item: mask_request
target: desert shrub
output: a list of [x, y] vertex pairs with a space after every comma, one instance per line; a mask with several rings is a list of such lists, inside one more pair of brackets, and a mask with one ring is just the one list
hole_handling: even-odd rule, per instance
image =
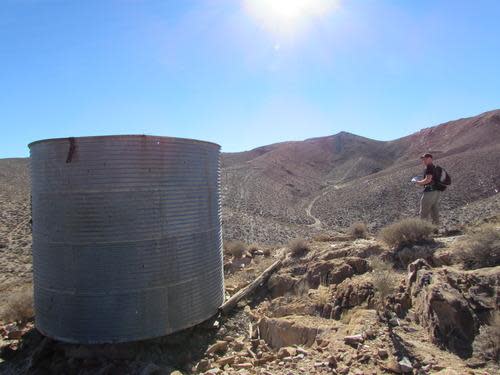
[[495, 311], [490, 319], [489, 324], [481, 326], [479, 333], [474, 340], [473, 345], [474, 354], [482, 359], [487, 360], [494, 361], [498, 363], [500, 362], [500, 311]]
[[226, 253], [236, 258], [241, 258], [248, 251], [247, 246], [244, 242], [240, 241], [229, 241], [224, 244], [225, 251]]
[[349, 228], [348, 232], [350, 236], [356, 239], [365, 238], [369, 237], [368, 236], [368, 229], [365, 223], [361, 222], [354, 222]]
[[397, 249], [402, 248], [405, 246], [410, 246], [430, 242], [432, 234], [435, 228], [431, 223], [417, 218], [407, 218], [383, 228], [380, 234], [380, 238], [388, 245]]
[[379, 305], [379, 307], [383, 307], [385, 299], [390, 295], [394, 293], [396, 287], [393, 275], [390, 271], [382, 271], [378, 272], [375, 272], [372, 279], [372, 282], [375, 290]]
[[310, 247], [306, 240], [302, 238], [298, 238], [293, 240], [289, 243], [288, 247], [290, 254], [294, 257], [300, 257], [304, 255], [308, 252], [310, 251]]
[[328, 286], [324, 285], [320, 285], [317, 290], [317, 292], [316, 296], [318, 305], [323, 306], [327, 304], [330, 300], [330, 290]]
[[455, 256], [464, 263], [465, 267], [473, 269], [476, 268], [495, 266], [500, 264], [500, 230], [493, 225], [483, 225], [469, 235], [461, 241], [458, 242], [455, 249]]
[[391, 264], [383, 261], [379, 258], [375, 257], [371, 257], [369, 260], [370, 265], [372, 269], [372, 281], [376, 294], [378, 307], [383, 308], [386, 297], [392, 294], [396, 290], [396, 285], [393, 268]]
[[31, 287], [27, 287], [16, 291], [11, 294], [8, 298], [6, 302], [0, 311], [0, 320], [7, 322], [22, 321], [26, 321], [30, 319], [34, 316], [33, 297], [33, 291]]
[[368, 260], [369, 264], [371, 268], [374, 272], [390, 271], [394, 268], [391, 266], [393, 265], [388, 262], [383, 260], [379, 257], [375, 256], [371, 256]]
[[252, 254], [258, 251], [259, 250], [259, 246], [257, 244], [253, 243], [248, 246], [248, 252]]

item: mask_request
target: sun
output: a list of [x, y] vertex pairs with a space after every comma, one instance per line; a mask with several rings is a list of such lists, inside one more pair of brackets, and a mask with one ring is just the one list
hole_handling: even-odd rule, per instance
[[270, 32], [282, 36], [290, 36], [300, 33], [318, 19], [324, 17], [339, 5], [339, 0], [244, 0], [244, 6], [248, 14], [253, 18], [264, 28]]

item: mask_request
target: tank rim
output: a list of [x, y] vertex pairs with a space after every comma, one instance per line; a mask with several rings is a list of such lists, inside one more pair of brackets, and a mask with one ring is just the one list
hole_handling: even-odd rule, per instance
[[220, 148], [221, 146], [214, 142], [200, 140], [188, 138], [179, 137], [161, 136], [146, 134], [124, 134], [122, 135], [108, 135], [92, 136], [70, 137], [64, 137], [50, 138], [38, 140], [32, 142], [28, 144], [28, 148], [30, 148], [34, 145], [41, 143], [56, 142], [68, 141], [68, 139], [72, 138], [76, 140], [96, 140], [108, 138], [137, 138], [141, 137], [161, 139], [168, 140], [176, 140], [188, 143], [199, 144], [204, 144], [216, 146]]

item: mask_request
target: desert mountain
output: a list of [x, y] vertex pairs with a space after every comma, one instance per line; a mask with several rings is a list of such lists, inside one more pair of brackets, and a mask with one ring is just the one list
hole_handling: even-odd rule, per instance
[[[446, 168], [453, 178], [453, 184], [444, 194], [442, 202], [445, 225], [459, 225], [499, 210], [500, 171], [498, 167], [500, 158], [500, 110], [494, 110], [474, 117], [456, 120], [432, 127], [393, 141], [377, 141], [345, 132], [329, 136], [293, 142], [278, 143], [243, 152], [222, 154], [222, 196], [224, 235], [229, 239], [242, 239], [248, 242], [283, 242], [298, 235], [307, 235], [315, 231], [324, 231], [346, 227], [356, 221], [364, 221], [373, 229], [403, 217], [416, 215], [420, 190], [408, 182], [412, 177], [423, 172], [417, 157], [424, 151], [434, 152], [438, 164]], [[29, 186], [28, 159], [0, 159], [1, 234], [5, 236], [15, 228], [19, 229], [27, 222], [29, 206]]]
[[486, 209], [494, 210], [499, 200], [494, 197], [500, 186], [500, 173], [497, 168], [500, 157], [500, 110], [483, 113], [474, 117], [452, 121], [432, 127], [393, 141], [376, 141], [344, 132], [335, 135], [296, 142], [288, 142], [271, 145], [240, 153], [227, 153], [222, 156], [223, 203], [226, 235], [232, 238], [242, 237], [248, 241], [269, 241], [284, 240], [305, 225], [316, 230], [326, 230], [336, 227], [346, 227], [356, 221], [364, 221], [370, 226], [376, 228], [402, 217], [416, 215], [418, 207], [419, 189], [409, 183], [411, 177], [423, 173], [417, 157], [423, 152], [430, 151], [435, 155], [436, 163], [446, 168], [453, 178], [453, 184], [443, 196], [443, 208], [446, 225], [456, 225], [476, 218], [474, 210], [465, 214], [461, 208], [488, 199], [484, 203]]

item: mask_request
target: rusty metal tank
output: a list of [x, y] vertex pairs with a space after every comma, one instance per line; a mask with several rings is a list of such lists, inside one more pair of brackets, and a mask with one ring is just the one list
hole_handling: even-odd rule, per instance
[[33, 241], [33, 259], [36, 327], [45, 335], [62, 341], [76, 343], [105, 343], [134, 341], [162, 336], [197, 324], [213, 316], [223, 301], [223, 277], [221, 239], [219, 145], [207, 142], [176, 138], [136, 135], [50, 139], [30, 143], [32, 194]]

